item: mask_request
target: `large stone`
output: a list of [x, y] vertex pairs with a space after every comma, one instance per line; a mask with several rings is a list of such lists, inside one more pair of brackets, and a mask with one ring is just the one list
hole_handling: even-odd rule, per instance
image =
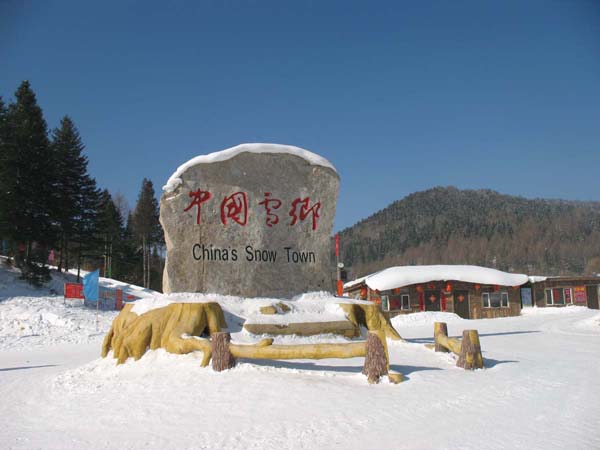
[[164, 292], [203, 292], [253, 297], [262, 296], [290, 297], [301, 292], [332, 289], [331, 276], [335, 269], [331, 265], [331, 236], [340, 179], [332, 165], [317, 155], [298, 148], [271, 144], [244, 144], [227, 150], [195, 158], [179, 168], [166, 185], [160, 204], [160, 220], [165, 232], [167, 256], [163, 277]]

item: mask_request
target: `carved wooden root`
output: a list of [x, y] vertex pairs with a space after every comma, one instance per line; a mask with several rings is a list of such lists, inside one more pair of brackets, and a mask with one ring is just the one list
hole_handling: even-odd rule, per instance
[[357, 326], [364, 326], [370, 331], [375, 331], [379, 330], [383, 331], [386, 337], [395, 340], [402, 340], [402, 338], [396, 330], [394, 329], [389, 320], [382, 312], [378, 304], [363, 304], [341, 303], [339, 304], [346, 314], [348, 319]]
[[443, 350], [438, 350], [438, 348], [446, 349], [456, 354], [456, 355], [460, 355], [461, 351], [461, 343], [459, 339], [455, 338], [449, 338], [447, 335], [447, 323], [437, 322], [433, 324], [434, 326], [435, 351], [445, 351]]
[[230, 333], [226, 332], [216, 332], [211, 335], [212, 365], [213, 370], [220, 372], [234, 367], [236, 363], [235, 358], [230, 351]]
[[464, 330], [463, 333], [461, 353], [457, 362], [457, 367], [461, 367], [467, 370], [481, 369], [484, 367], [479, 338], [477, 330]]
[[366, 346], [366, 355], [363, 370], [363, 374], [367, 375], [369, 384], [378, 383], [381, 377], [389, 373], [389, 360], [385, 338], [385, 336], [382, 331], [370, 331], [368, 334]]
[[183, 354], [198, 350], [203, 351], [202, 365], [206, 367], [211, 357], [211, 348], [210, 341], [199, 337], [204, 333], [210, 334], [221, 331], [226, 325], [222, 309], [218, 303], [214, 302], [207, 303], [175, 303], [162, 308], [155, 309], [139, 316], [131, 311], [133, 305], [129, 304], [125, 306], [118, 316], [114, 319], [110, 329], [104, 340], [101, 354], [104, 358], [111, 349], [119, 364], [125, 362], [130, 356], [137, 360], [149, 349], [163, 348], [170, 353]]

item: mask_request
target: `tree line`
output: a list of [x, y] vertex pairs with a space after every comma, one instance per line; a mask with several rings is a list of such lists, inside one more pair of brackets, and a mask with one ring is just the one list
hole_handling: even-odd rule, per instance
[[426, 191], [414, 193], [340, 232], [341, 249], [344, 263], [351, 268], [351, 276], [360, 276], [396, 265], [453, 264], [470, 264], [535, 275], [589, 275], [600, 272], [600, 203], [557, 200], [533, 199], [505, 195], [489, 190], [462, 190], [452, 187], [437, 187]]
[[122, 195], [113, 195], [106, 189], [100, 189], [88, 170], [88, 160], [84, 153], [85, 147], [73, 119], [68, 116], [62, 118], [58, 127], [49, 132], [42, 110], [28, 81], [23, 81], [15, 92], [13, 101], [7, 104], [0, 96], [0, 236], [3, 254], [11, 256], [25, 279], [35, 284], [40, 284], [49, 279], [49, 264], [56, 265], [59, 271], [75, 268], [80, 269], [101, 269], [101, 275], [161, 290], [163, 234], [158, 219], [158, 204], [152, 182], [144, 178], [135, 208], [129, 212]]

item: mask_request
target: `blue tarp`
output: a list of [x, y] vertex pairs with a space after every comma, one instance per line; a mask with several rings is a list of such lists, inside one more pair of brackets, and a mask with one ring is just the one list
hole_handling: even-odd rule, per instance
[[99, 268], [95, 271], [89, 273], [83, 277], [83, 290], [84, 296], [87, 301], [98, 302], [99, 282]]

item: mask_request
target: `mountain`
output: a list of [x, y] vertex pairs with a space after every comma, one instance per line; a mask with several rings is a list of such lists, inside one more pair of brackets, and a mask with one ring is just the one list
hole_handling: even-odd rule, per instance
[[600, 272], [600, 202], [584, 202], [559, 200], [531, 199], [506, 195], [490, 190], [460, 190], [454, 187], [437, 187], [428, 190], [411, 194], [339, 233], [341, 257], [354, 278], [394, 265], [449, 264], [473, 264], [529, 274], [576, 275]]

